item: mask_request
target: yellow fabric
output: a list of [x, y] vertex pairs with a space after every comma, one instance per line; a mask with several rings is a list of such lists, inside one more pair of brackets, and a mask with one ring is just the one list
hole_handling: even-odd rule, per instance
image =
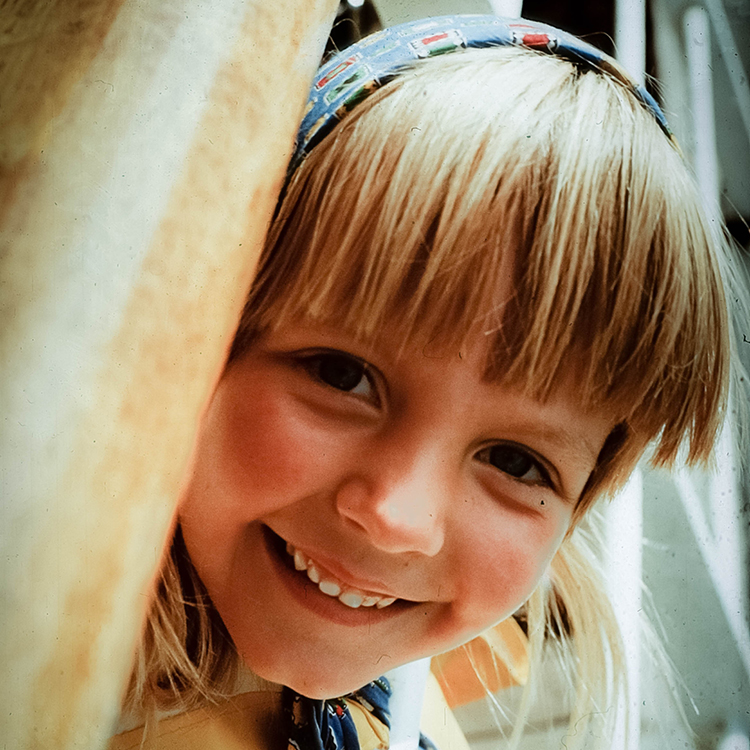
[[387, 727], [378, 720], [368, 711], [354, 701], [348, 701], [347, 704], [352, 718], [356, 727], [360, 746], [360, 750], [388, 750], [389, 746], [389, 731]]
[[208, 706], [160, 720], [155, 728], [147, 736], [142, 746], [143, 727], [115, 736], [110, 742], [108, 750], [197, 750], [268, 750], [282, 747], [284, 739], [279, 734], [280, 712], [280, 693], [253, 692], [239, 695], [219, 705]]
[[488, 690], [492, 692], [515, 685], [525, 684], [528, 678], [528, 639], [515, 619], [509, 618], [465, 645], [432, 659], [431, 668], [445, 696], [448, 705], [452, 708], [484, 698]]

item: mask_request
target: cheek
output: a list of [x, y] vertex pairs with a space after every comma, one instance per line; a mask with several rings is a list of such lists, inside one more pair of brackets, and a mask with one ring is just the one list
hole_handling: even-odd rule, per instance
[[316, 458], [315, 443], [301, 433], [297, 421], [284, 404], [265, 403], [260, 398], [255, 407], [232, 411], [227, 415], [219, 444], [225, 478], [234, 491], [245, 496], [259, 514], [266, 512], [268, 503], [272, 505], [280, 498], [286, 497], [298, 487]]
[[464, 615], [474, 628], [487, 626], [508, 616], [526, 601], [548, 569], [550, 562], [561, 543], [568, 525], [568, 513], [551, 513], [547, 515], [524, 514], [505, 510], [492, 509], [490, 513], [482, 514], [461, 536], [461, 548], [458, 552], [464, 585], [460, 599], [464, 604]]
[[241, 393], [253, 393], [253, 399], [241, 398], [234, 388], [220, 389], [207, 415], [198, 446], [191, 493], [194, 499], [210, 498], [212, 504], [244, 522], [249, 522], [269, 512], [304, 497], [319, 486], [330, 454], [330, 439], [325, 439], [301, 418], [301, 411], [294, 401], [262, 383], [244, 384]]
[[220, 385], [205, 416], [197, 442], [192, 473], [179, 507], [179, 516], [185, 541], [194, 564], [212, 596], [217, 596], [232, 582], [232, 570], [246, 548], [245, 535], [249, 525], [263, 515], [294, 503], [326, 487], [322, 477], [325, 455], [317, 432], [307, 428], [294, 401], [285, 397], [268, 378], [238, 380], [227, 377]]
[[315, 418], [314, 414], [272, 377], [232, 377], [231, 372], [219, 387], [204, 420], [197, 446], [194, 469], [189, 487], [181, 507], [181, 514], [211, 515], [203, 521], [208, 524], [240, 527], [276, 510], [334, 488], [351, 451], [357, 448], [352, 436], [332, 431]]

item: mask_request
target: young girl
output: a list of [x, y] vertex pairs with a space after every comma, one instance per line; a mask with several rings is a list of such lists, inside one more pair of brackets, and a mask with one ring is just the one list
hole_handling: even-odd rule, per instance
[[[582, 42], [549, 27], [482, 16], [436, 18], [382, 32], [346, 50], [322, 68], [314, 85], [289, 176], [226, 368], [201, 425], [192, 471], [131, 679], [126, 712], [132, 726], [160, 714], [155, 746], [211, 747], [205, 731], [228, 704], [245, 727], [224, 747], [387, 747], [389, 683], [379, 677], [402, 664], [450, 651], [486, 632], [501, 660], [512, 661], [509, 637], [520, 620], [528, 637], [532, 684], [546, 642], [563, 641], [574, 655], [577, 684], [571, 724], [596, 710], [612, 715], [622, 683], [619, 639], [581, 523], [596, 500], [619, 489], [649, 445], [653, 464], [672, 464], [683, 447], [689, 463], [708, 459], [727, 399], [730, 337], [717, 241], [657, 104], [608, 58]], [[141, 731], [116, 737], [112, 747], [139, 746]], [[489, 630], [504, 621], [512, 630]]]

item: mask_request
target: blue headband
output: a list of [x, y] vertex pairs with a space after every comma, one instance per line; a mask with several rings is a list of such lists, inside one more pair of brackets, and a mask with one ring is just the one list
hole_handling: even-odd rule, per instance
[[289, 172], [293, 172], [315, 145], [321, 141], [355, 106], [416, 61], [468, 48], [483, 48], [497, 46], [520, 46], [560, 56], [572, 62], [605, 72], [626, 86], [652, 114], [669, 139], [676, 143], [663, 112], [652, 96], [614, 59], [591, 45], [568, 33], [547, 25], [522, 19], [507, 19], [489, 15], [449, 15], [406, 23], [373, 34], [336, 55], [320, 68], [314, 80], [301, 126], [298, 133]]

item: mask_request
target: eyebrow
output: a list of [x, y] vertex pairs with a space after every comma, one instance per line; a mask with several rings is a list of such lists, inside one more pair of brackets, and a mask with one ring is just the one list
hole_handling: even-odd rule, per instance
[[[545, 443], [554, 449], [563, 451], [566, 456], [582, 456], [585, 461], [588, 457], [591, 462], [590, 472], [596, 468], [602, 448], [597, 448], [585, 434], [573, 432], [563, 425], [559, 425], [555, 427], [549, 427], [545, 425], [522, 424], [515, 427], [522, 436], [522, 440], [532, 442], [539, 441]], [[571, 501], [578, 499], [571, 497]]]
[[547, 442], [555, 444], [563, 448], [573, 445], [578, 446], [583, 446], [596, 464], [602, 448], [596, 448], [587, 435], [573, 432], [561, 425], [554, 428], [528, 426], [528, 433]]

